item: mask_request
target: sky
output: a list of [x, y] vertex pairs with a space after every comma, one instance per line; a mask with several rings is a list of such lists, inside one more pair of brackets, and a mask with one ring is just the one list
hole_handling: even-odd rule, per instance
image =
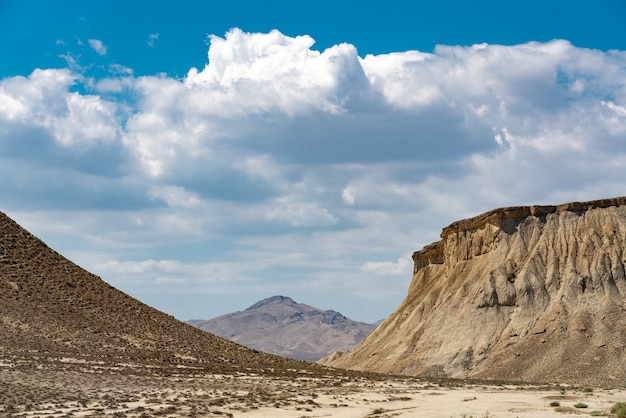
[[334, 309], [355, 320], [373, 322], [392, 314], [406, 296], [412, 273], [412, 253], [439, 239], [440, 230], [452, 222], [503, 206], [565, 203], [626, 195], [626, 4], [622, 1], [459, 1], [421, 2], [239, 1], [221, 2], [0, 0], [0, 209], [66, 257], [128, 294], [181, 320], [210, 318], [244, 309], [264, 298], [280, 294], [323, 309]]

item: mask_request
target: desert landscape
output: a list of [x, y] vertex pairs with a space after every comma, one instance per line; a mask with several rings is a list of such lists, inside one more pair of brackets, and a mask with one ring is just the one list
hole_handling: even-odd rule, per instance
[[17, 361], [3, 361], [0, 370], [0, 415], [14, 417], [290, 417], [296, 418], [331, 417], [466, 417], [521, 417], [609, 416], [612, 406], [626, 398], [626, 390], [622, 388], [601, 388], [443, 380], [430, 380], [384, 376], [372, 376], [303, 370], [293, 370], [292, 376], [248, 373], [217, 374], [191, 369], [144, 368], [136, 365], [80, 362], [75, 359], [45, 359], [35, 365]]
[[626, 417], [626, 0], [574, 1], [255, 1], [0, 0], [0, 418], [216, 417], [225, 418], [465, 418]]
[[[449, 226], [442, 234], [443, 241], [416, 253], [414, 276], [406, 301], [380, 327], [347, 353], [333, 355], [316, 363], [290, 359], [247, 348], [179, 321], [128, 296], [63, 257], [5, 215], [0, 213], [0, 415], [10, 417], [474, 417], [624, 416], [626, 395], [623, 350], [624, 275], [622, 246], [626, 241], [626, 198], [617, 198], [558, 206], [499, 209]], [[468, 320], [464, 321], [448, 313], [453, 306]], [[559, 266], [561, 262], [573, 266], [571, 271]], [[560, 301], [556, 312], [552, 300]]]

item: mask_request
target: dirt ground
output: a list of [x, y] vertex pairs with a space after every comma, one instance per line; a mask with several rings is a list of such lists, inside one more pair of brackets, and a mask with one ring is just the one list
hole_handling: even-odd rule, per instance
[[339, 417], [452, 417], [456, 418], [559, 417], [574, 414], [580, 416], [606, 416], [612, 405], [620, 401], [626, 401], [626, 388], [578, 388], [555, 385], [535, 386], [451, 381], [431, 381], [390, 377], [378, 379], [355, 376], [293, 374], [294, 378], [263, 376], [253, 374], [221, 375], [208, 374], [201, 371], [149, 368], [128, 364], [102, 364], [67, 358], [60, 358], [35, 364], [0, 360], [0, 416], [13, 417], [281, 417], [288, 418]]

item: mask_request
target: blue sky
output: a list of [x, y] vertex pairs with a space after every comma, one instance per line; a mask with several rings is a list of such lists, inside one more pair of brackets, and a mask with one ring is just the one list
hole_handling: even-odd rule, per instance
[[445, 225], [499, 206], [558, 203], [626, 195], [626, 3], [619, 1], [528, 1], [515, 6], [504, 2], [283, 2], [168, 2], [0, 1], [0, 208], [64, 255], [131, 295], [180, 319], [207, 318], [245, 308], [263, 298], [279, 293], [321, 308], [335, 309], [357, 320], [376, 321], [391, 313], [405, 297], [412, 271], [411, 253], [436, 240]]

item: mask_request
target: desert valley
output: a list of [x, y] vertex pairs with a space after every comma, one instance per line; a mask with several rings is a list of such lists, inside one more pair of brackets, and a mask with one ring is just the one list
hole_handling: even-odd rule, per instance
[[314, 363], [270, 354], [238, 344], [179, 321], [123, 293], [63, 257], [5, 215], [0, 213], [0, 416], [17, 417], [447, 417], [492, 417], [625, 416], [618, 403], [626, 400], [626, 273], [626, 197], [551, 206], [529, 206], [497, 209], [444, 227], [441, 240], [414, 253], [414, 275], [404, 303], [355, 346]]

